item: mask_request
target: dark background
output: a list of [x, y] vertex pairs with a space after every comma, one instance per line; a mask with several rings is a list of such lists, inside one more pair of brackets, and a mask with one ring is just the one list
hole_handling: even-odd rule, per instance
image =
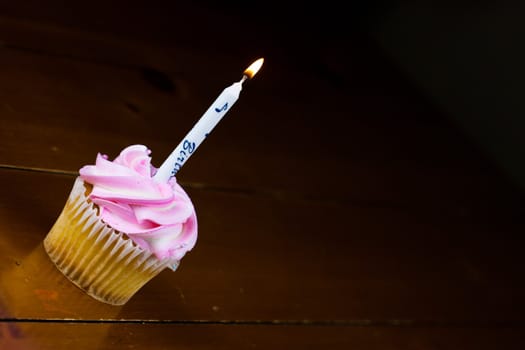
[[523, 132], [525, 128], [525, 106], [523, 96], [524, 66], [525, 52], [523, 42], [525, 27], [523, 20], [525, 13], [525, 4], [520, 1], [402, 1], [370, 22], [370, 32], [384, 50], [433, 103], [457, 123], [468, 135], [476, 143], [523, 189], [525, 185], [525, 168], [523, 162], [525, 147]]
[[[114, 349], [118, 347], [164, 349], [250, 348], [381, 349], [524, 349], [525, 286], [523, 279], [524, 196], [518, 185], [524, 188], [521, 84], [523, 75], [521, 42], [523, 5], [519, 2], [457, 1], [354, 1], [343, 4], [330, 1], [315, 3], [267, 1], [240, 2], [108, 1], [0, 1], [0, 178], [1, 182], [0, 227], [0, 349]], [[124, 306], [117, 308], [94, 301], [66, 280], [47, 258], [41, 243], [62, 207], [80, 166], [93, 163], [97, 151], [114, 158], [128, 144], [145, 144], [152, 150], [153, 164], [158, 166], [222, 89], [239, 78], [246, 65], [262, 55], [266, 60], [261, 72], [245, 86], [240, 100], [176, 177], [192, 198], [199, 216], [199, 242], [175, 274], [164, 270]]]
[[316, 72], [336, 87], [344, 88], [346, 79], [352, 79], [355, 72], [347, 71], [348, 62], [359, 58], [357, 41], [371, 39], [399, 71], [418, 88], [421, 94], [453, 121], [500, 167], [521, 187], [525, 187], [525, 168], [522, 163], [525, 146], [521, 133], [524, 128], [524, 106], [522, 95], [525, 74], [523, 66], [525, 55], [522, 42], [525, 32], [522, 19], [525, 14], [525, 5], [519, 1], [412, 1], [408, 0], [388, 1], [375, 0], [342, 2], [328, 1], [310, 3], [294, 1], [235, 1], [215, 2], [202, 0], [189, 3], [168, 1], [112, 1], [110, 6], [105, 6], [103, 1], [77, 2], [51, 1], [42, 7], [40, 1], [27, 1], [15, 4], [5, 1], [0, 6], [0, 12], [7, 16], [18, 16], [95, 32], [107, 33], [167, 46], [180, 45], [196, 48], [200, 47], [223, 54], [254, 56], [265, 55], [271, 60], [297, 61], [297, 68]]

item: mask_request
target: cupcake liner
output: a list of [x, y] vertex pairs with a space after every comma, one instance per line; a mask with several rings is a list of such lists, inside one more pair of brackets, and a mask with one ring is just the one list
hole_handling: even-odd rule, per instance
[[64, 209], [44, 240], [44, 246], [48, 255], [60, 271], [72, 282], [92, 297], [103, 302], [115, 305], [121, 305], [127, 302], [140, 288], [164, 269], [178, 263], [170, 259], [160, 260], [150, 252], [146, 251], [136, 244], [124, 234], [115, 230], [103, 222], [98, 215], [98, 209], [87, 197], [90, 190], [81, 178], [77, 178]]

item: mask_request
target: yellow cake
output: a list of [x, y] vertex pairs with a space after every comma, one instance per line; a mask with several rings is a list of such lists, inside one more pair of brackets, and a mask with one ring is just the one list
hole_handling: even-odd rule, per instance
[[101, 221], [98, 215], [98, 208], [87, 198], [90, 188], [78, 177], [68, 200], [59, 217], [45, 239], [44, 244], [45, 249], [51, 259], [61, 272], [72, 282], [85, 291], [91, 296], [101, 301], [116, 305], [124, 304], [147, 282], [170, 264], [169, 260], [161, 261], [155, 257], [153, 253], [145, 251], [122, 233], [116, 231]]
[[115, 305], [124, 304], [145, 284], [166, 268], [175, 270], [184, 254], [194, 246], [197, 236], [196, 216], [190, 199], [173, 178], [167, 183], [160, 183], [150, 176], [156, 171], [150, 164], [149, 151], [145, 146], [135, 145], [127, 148], [111, 163], [106, 156], [98, 155], [96, 165], [85, 166], [81, 170], [62, 212], [44, 240], [45, 250], [58, 269], [72, 282], [97, 300]]

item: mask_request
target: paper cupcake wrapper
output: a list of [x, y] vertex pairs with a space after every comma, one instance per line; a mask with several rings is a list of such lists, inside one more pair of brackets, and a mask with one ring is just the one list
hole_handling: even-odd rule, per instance
[[72, 282], [92, 297], [103, 302], [115, 305], [121, 305], [125, 303], [145, 284], [165, 268], [177, 262], [170, 260], [160, 260], [151, 253], [141, 248], [124, 234], [119, 232], [102, 222], [98, 214], [98, 209], [87, 197], [89, 190], [81, 178], [77, 178], [64, 209], [43, 242], [45, 250], [58, 269]]

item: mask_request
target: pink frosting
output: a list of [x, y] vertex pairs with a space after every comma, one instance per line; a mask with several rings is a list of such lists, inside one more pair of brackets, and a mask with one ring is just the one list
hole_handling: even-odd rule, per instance
[[123, 233], [144, 249], [151, 251], [160, 259], [166, 258], [179, 260], [195, 245], [197, 238], [197, 222], [194, 208], [189, 197], [173, 178], [167, 183], [158, 182], [152, 177], [157, 170], [151, 164], [150, 150], [142, 145], [134, 145], [126, 148], [121, 153], [113, 162], [109, 161], [107, 156], [98, 154], [95, 165], [88, 165], [80, 169], [80, 176], [84, 181], [93, 185], [93, 189], [90, 195], [90, 199], [99, 206], [101, 219], [114, 229]]

